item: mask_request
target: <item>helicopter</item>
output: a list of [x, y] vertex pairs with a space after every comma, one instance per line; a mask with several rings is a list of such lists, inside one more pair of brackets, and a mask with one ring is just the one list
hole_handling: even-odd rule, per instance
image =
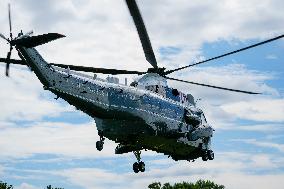
[[[83, 66], [52, 63], [45, 61], [35, 47], [66, 36], [56, 33], [50, 33], [34, 36], [32, 31], [24, 34], [21, 30], [17, 37], [13, 37], [12, 29], [10, 3], [8, 6], [9, 26], [10, 35], [7, 39], [2, 33], [0, 37], [9, 43], [10, 49], [7, 54], [7, 58], [0, 58], [0, 62], [6, 63], [5, 75], [9, 77], [10, 64], [14, 64], [28, 66], [35, 74], [43, 86], [43, 89], [50, 91], [57, 96], [55, 99], [61, 98], [93, 118], [95, 121], [100, 139], [96, 143], [96, 149], [102, 152], [106, 138], [113, 141], [118, 144], [115, 150], [115, 154], [122, 154], [133, 152], [137, 160], [133, 165], [133, 171], [136, 173], [145, 171], [145, 164], [140, 157], [143, 150], [149, 150], [164, 154], [176, 161], [182, 160], [193, 161], [199, 158], [205, 161], [214, 159], [214, 153], [211, 147], [211, 141], [214, 131], [213, 126], [208, 123], [202, 110], [197, 106], [193, 96], [168, 86], [167, 81], [172, 80], [200, 86], [241, 93], [256, 95], [260, 93], [211, 85], [169, 77], [168, 75], [172, 73], [256, 47], [279, 39], [284, 37], [284, 34], [243, 48], [185, 66], [170, 70], [165, 68], [159, 67], [142, 17], [138, 6], [135, 0], [125, 0], [125, 1], [135, 25], [144, 53], [146, 59], [151, 66], [147, 71], [123, 70], [118, 69], [87, 67]], [[124, 83], [120, 83], [118, 78], [114, 76], [119, 74], [132, 74], [141, 75], [142, 77], [128, 85], [126, 79]], [[12, 49], [16, 49], [20, 59], [11, 59]], [[97, 76], [98, 73], [112, 75], [104, 79]], [[83, 74], [82, 72], [87, 72], [95, 74], [93, 75]]]

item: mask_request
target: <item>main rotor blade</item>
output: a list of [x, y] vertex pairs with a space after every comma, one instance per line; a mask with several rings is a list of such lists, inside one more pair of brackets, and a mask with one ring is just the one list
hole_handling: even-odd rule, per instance
[[167, 75], [176, 71], [177, 71], [190, 67], [207, 62], [221, 58], [229, 55], [233, 54], [256, 47], [264, 44], [269, 43], [273, 41], [277, 40], [284, 37], [284, 35], [281, 35], [276, 37], [257, 43], [243, 48], [230, 52], [226, 53], [222, 55], [217, 56], [212, 58], [195, 63], [190, 65], [186, 66], [171, 70], [165, 72], [165, 75]]
[[243, 93], [250, 94], [262, 94], [260, 93], [253, 92], [240, 90], [236, 89], [233, 89], [222, 87], [215, 86], [206, 84], [199, 83], [188, 81], [178, 79], [174, 78], [169, 78], [171, 77], [163, 76], [167, 79], [178, 81], [191, 84], [202, 86], [213, 88], [224, 90], [230, 91]]
[[[133, 71], [123, 70], [112, 69], [100, 68], [86, 67], [82, 66], [68, 65], [62, 64], [50, 63], [50, 65], [58, 66], [59, 67], [64, 68], [68, 68], [68, 67], [72, 70], [76, 71], [80, 71], [96, 73], [110, 74], [114, 75], [119, 74], [137, 74], [139, 75], [146, 74], [146, 72]], [[23, 65], [27, 65], [23, 60], [19, 60], [13, 59], [7, 60], [7, 58], [0, 58], [0, 62], [8, 63], [9, 62], [11, 64]]]
[[8, 4], [8, 12], [9, 22], [10, 36], [10, 40], [12, 40], [12, 30], [11, 17], [11, 11], [10, 4]]
[[146, 28], [144, 24], [143, 19], [140, 12], [136, 2], [135, 0], [126, 0], [126, 4], [127, 4], [129, 10], [134, 22], [139, 35], [140, 40], [143, 48], [146, 59], [154, 68], [158, 68], [157, 66], [157, 62], [155, 56]]
[[134, 71], [122, 70], [112, 69], [100, 68], [86, 67], [82, 66], [68, 65], [62, 64], [50, 63], [50, 65], [59, 66], [57, 67], [66, 68], [70, 68], [70, 70], [80, 71], [96, 73], [109, 74], [115, 75], [120, 74], [137, 74], [139, 75], [147, 73], [145, 72]]

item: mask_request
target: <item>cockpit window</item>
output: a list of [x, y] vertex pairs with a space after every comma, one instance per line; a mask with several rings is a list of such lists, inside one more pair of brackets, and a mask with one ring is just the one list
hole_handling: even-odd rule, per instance
[[130, 85], [130, 86], [137, 87], [138, 83], [137, 81], [133, 81]]
[[148, 85], [150, 86], [146, 86], [145, 89], [148, 90], [155, 92], [156, 92], [157, 88], [156, 85]]
[[206, 124], [207, 122], [205, 117], [203, 113], [202, 112], [201, 117], [202, 124]]
[[163, 86], [155, 85], [150, 85], [145, 87], [146, 90], [150, 90], [151, 91], [162, 95], [165, 96], [166, 92], [164, 87]]

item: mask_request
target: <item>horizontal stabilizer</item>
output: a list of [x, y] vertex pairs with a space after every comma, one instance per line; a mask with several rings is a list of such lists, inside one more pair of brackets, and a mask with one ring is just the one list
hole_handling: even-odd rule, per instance
[[50, 33], [41, 35], [26, 37], [27, 38], [22, 38], [11, 41], [11, 44], [14, 45], [22, 46], [28, 48], [32, 48], [49, 42], [60, 38], [65, 37], [64, 35], [56, 33]]

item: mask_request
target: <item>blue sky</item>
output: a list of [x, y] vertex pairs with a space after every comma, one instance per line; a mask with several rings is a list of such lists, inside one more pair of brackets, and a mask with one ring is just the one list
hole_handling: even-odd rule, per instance
[[[0, 179], [14, 185], [16, 189], [38, 189], [50, 184], [58, 187], [82, 189], [105, 188], [145, 188], [153, 181], [169, 182], [192, 181], [199, 179], [209, 179], [224, 185], [228, 188], [279, 188], [283, 187], [284, 167], [284, 87], [284, 41], [280, 40], [272, 43], [215, 61], [178, 72], [172, 75], [183, 79], [239, 89], [260, 92], [264, 95], [246, 95], [172, 82], [168, 84], [202, 99], [197, 103], [204, 111], [208, 121], [216, 130], [213, 140], [213, 148], [216, 157], [214, 161], [206, 162], [199, 160], [193, 163], [182, 161], [176, 162], [163, 155], [152, 152], [143, 152], [142, 157], [146, 165], [146, 172], [137, 175], [132, 172], [132, 165], [135, 161], [134, 154], [114, 155], [116, 144], [106, 139], [105, 148], [102, 152], [96, 152], [95, 143], [98, 139], [95, 123], [93, 119], [80, 112], [60, 99], [56, 101], [53, 94], [44, 90], [34, 74], [24, 67], [11, 66], [9, 79], [4, 76], [4, 65], [0, 67], [3, 73], [0, 77], [0, 106], [1, 110], [0, 121]], [[197, 1], [146, 0], [138, 2], [146, 24], [159, 64], [169, 69], [190, 64], [195, 61], [214, 56], [252, 44], [284, 33], [284, 25], [283, 2], [278, 0], [250, 1], [237, 0], [217, 1]], [[8, 36], [7, 4], [11, 1], [14, 35], [22, 29], [25, 33], [33, 28], [36, 34], [51, 32], [63, 33], [68, 37], [37, 48], [43, 57], [50, 62], [145, 71], [149, 66], [144, 57], [134, 25], [123, 1], [93, 1], [87, 0], [75, 1], [69, 0], [59, 1], [51, 0], [40, 2], [34, 0], [12, 1], [5, 0], [0, 2], [0, 32]], [[2, 40], [0, 51], [1, 57], [5, 57], [9, 46]]]

